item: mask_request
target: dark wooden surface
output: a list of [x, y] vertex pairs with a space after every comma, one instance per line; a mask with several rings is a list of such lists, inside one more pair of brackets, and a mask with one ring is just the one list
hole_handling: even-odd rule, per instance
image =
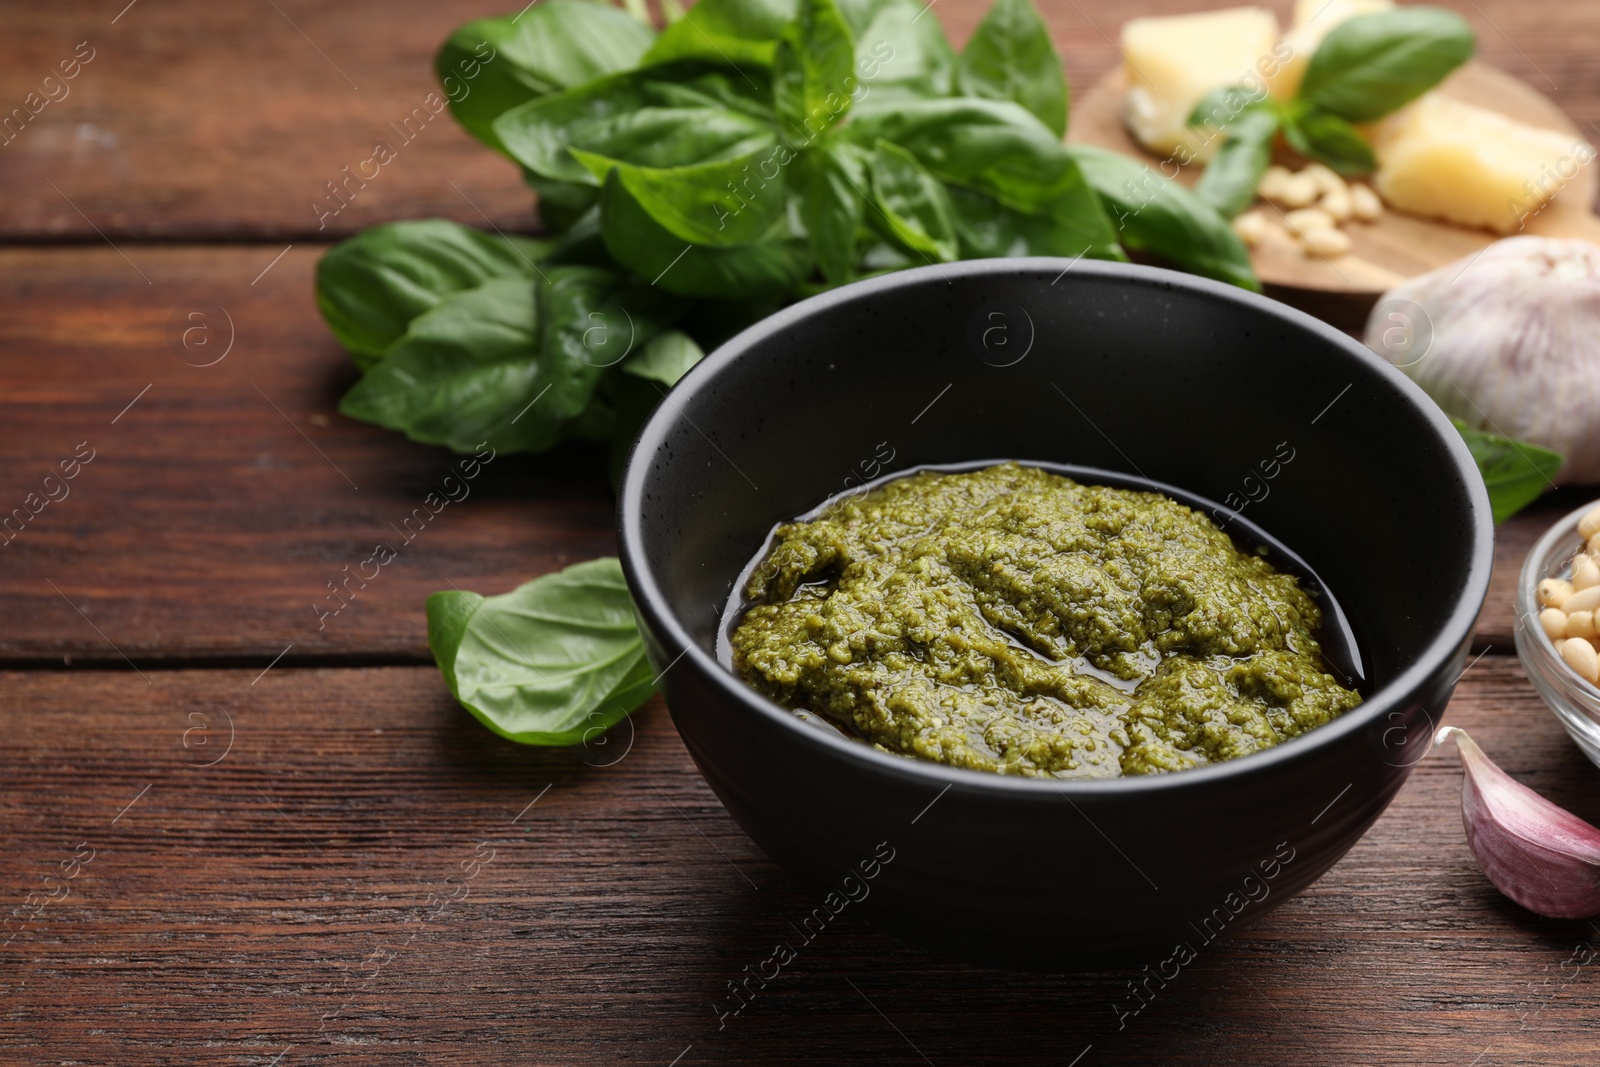
[[[1312, 889], [1205, 954], [1122, 1030], [1111, 1007], [1133, 972], [1037, 977], [973, 969], [902, 948], [845, 913], [746, 1011], [720, 1028], [711, 1004], [815, 903], [744, 836], [702, 782], [657, 701], [594, 750], [538, 751], [501, 742], [454, 705], [427, 656], [421, 599], [450, 583], [491, 593], [613, 546], [602, 460], [584, 449], [498, 460], [347, 608], [320, 628], [313, 603], [444, 478], [449, 456], [337, 416], [336, 399], [354, 375], [316, 317], [309, 286], [321, 239], [384, 219], [435, 214], [529, 229], [534, 215], [512, 169], [441, 120], [322, 234], [307, 203], [382, 125], [430, 89], [428, 56], [448, 28], [493, 6], [156, 3], [119, 1], [8, 7], [0, 17], [0, 102], [21, 99], [48, 68], [88, 38], [97, 58], [0, 156], [0, 512], [16, 506], [85, 441], [95, 459], [0, 552], [0, 908], [0, 1063], [912, 1063], [1593, 1064], [1600, 1002], [1600, 928], [1536, 919], [1500, 898], [1478, 873], [1462, 839], [1454, 756], [1429, 756], [1370, 835]], [[1510, 587], [1523, 554], [1546, 523], [1584, 498], [1563, 493], [1503, 527], [1479, 651], [1448, 712], [1515, 776], [1591, 820], [1600, 821], [1600, 772], [1586, 763], [1533, 693], [1511, 653]], [[1600, 7], [1467, 2], [1485, 57], [1547, 91], [1582, 125], [1600, 120]], [[1117, 61], [1110, 41], [1125, 16], [1204, 4], [1043, 1], [1075, 86], [1085, 86]], [[960, 40], [983, 10], [977, 0], [944, 0], [933, 10]], [[175, 342], [171, 322], [205, 312], [209, 349]], [[48, 877], [80, 856], [64, 895]]]

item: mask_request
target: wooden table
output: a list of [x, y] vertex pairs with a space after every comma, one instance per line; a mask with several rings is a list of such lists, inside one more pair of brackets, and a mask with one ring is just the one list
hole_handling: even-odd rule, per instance
[[[0, 552], [0, 907], [0, 1063], [924, 1063], [1592, 1064], [1600, 1041], [1600, 927], [1538, 919], [1501, 899], [1477, 871], [1460, 834], [1455, 759], [1428, 758], [1375, 829], [1313, 889], [1201, 957], [1122, 1029], [1113, 1008], [1132, 971], [1052, 977], [982, 971], [910, 951], [845, 915], [743, 1013], [720, 1027], [712, 1003], [815, 903], [741, 833], [698, 776], [659, 701], [587, 751], [523, 749], [495, 738], [454, 705], [427, 654], [422, 599], [450, 583], [490, 593], [614, 547], [602, 458], [580, 448], [498, 461], [341, 614], [319, 629], [312, 604], [444, 476], [450, 457], [335, 414], [353, 373], [312, 306], [312, 266], [331, 238], [386, 219], [437, 215], [528, 231], [534, 223], [516, 173], [441, 118], [322, 230], [312, 205], [329, 181], [432, 89], [429, 55], [450, 27], [497, 5], [271, 0], [241, 4], [57, 0], [0, 14], [0, 109], [17, 104], [84, 41], [94, 58], [0, 153], [0, 511], [21, 504], [59, 460], [92, 450], [93, 461]], [[1564, 737], [1511, 656], [1510, 578], [1541, 525], [1582, 498], [1568, 493], [1505, 526], [1479, 650], [1449, 711], [1516, 777], [1598, 822], [1600, 776]], [[1464, 0], [1485, 57], [1550, 92], [1583, 127], [1600, 120], [1600, 6]], [[1118, 61], [1112, 40], [1127, 13], [1201, 8], [1201, 3], [1044, 0], [1073, 84], [1084, 87]], [[171, 339], [198, 311], [221, 362], [197, 367]], [[983, 9], [979, 0], [943, 0], [935, 13], [963, 40]]]

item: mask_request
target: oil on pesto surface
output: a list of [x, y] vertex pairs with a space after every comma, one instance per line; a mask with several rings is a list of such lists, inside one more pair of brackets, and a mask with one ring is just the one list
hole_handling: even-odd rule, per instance
[[946, 764], [1018, 775], [1094, 778], [1176, 771], [1252, 753], [1323, 725], [1362, 700], [1328, 672], [1317, 641], [1320, 609], [1294, 578], [1238, 547], [1204, 515], [1157, 493], [1086, 485], [1038, 469], [1006, 464], [968, 473], [921, 472], [837, 503], [815, 520], [784, 525], [745, 590], [751, 606], [730, 635], [734, 668], [749, 684], [781, 704], [818, 713], [885, 750]]

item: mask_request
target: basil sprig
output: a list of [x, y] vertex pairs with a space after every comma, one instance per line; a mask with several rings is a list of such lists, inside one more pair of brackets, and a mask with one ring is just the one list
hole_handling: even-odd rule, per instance
[[1377, 164], [1370, 146], [1353, 124], [1373, 121], [1402, 107], [1436, 85], [1473, 55], [1476, 40], [1469, 24], [1454, 12], [1438, 8], [1411, 6], [1349, 18], [1328, 33], [1311, 58], [1295, 99], [1277, 101], [1242, 87], [1225, 87], [1206, 94], [1187, 120], [1192, 127], [1213, 126], [1226, 135], [1194, 191], [1229, 218], [1255, 200], [1257, 184], [1270, 163], [1271, 145], [1279, 131], [1294, 151], [1347, 177], [1369, 174]]
[[[316, 299], [332, 330], [364, 373], [341, 401], [341, 413], [460, 451], [541, 452], [569, 439], [610, 443], [613, 481], [640, 424], [703, 352], [792, 299], [875, 272], [963, 258], [1019, 255], [1126, 259], [1126, 248], [1151, 253], [1183, 268], [1257, 289], [1247, 251], [1211, 205], [1133, 161], [1063, 142], [1069, 97], [1061, 62], [1032, 0], [996, 0], [959, 56], [921, 0], [702, 0], [658, 34], [635, 13], [580, 0], [546, 0], [523, 11], [461, 26], [440, 49], [435, 65], [454, 115], [470, 133], [515, 163], [535, 193], [548, 239], [486, 234], [443, 220], [393, 223], [337, 244], [319, 264]], [[501, 598], [442, 593], [429, 601], [430, 645], [455, 696], [497, 733], [533, 744], [572, 743], [616, 721], [649, 695], [648, 676], [614, 560], [545, 577]]]

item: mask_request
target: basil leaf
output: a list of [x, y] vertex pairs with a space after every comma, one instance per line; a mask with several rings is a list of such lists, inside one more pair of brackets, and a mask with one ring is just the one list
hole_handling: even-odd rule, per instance
[[1269, 108], [1252, 108], [1244, 112], [1228, 126], [1225, 139], [1209, 161], [1193, 189], [1194, 194], [1227, 218], [1237, 215], [1257, 199], [1259, 182], [1270, 164], [1273, 140], [1279, 128], [1278, 116]]
[[1268, 109], [1272, 106], [1261, 93], [1243, 86], [1221, 86], [1206, 93], [1196, 105], [1186, 121], [1189, 127], [1209, 127], [1218, 131], [1230, 129], [1252, 112]]
[[1300, 99], [1351, 122], [1368, 122], [1395, 111], [1433, 87], [1475, 53], [1475, 36], [1469, 24], [1458, 14], [1438, 7], [1404, 6], [1393, 10], [1352, 17], [1331, 30], [1311, 57], [1299, 91]]
[[650, 286], [608, 270], [575, 266], [551, 268], [545, 272], [545, 283], [538, 288], [541, 374], [535, 382], [537, 402], [528, 414], [560, 422], [578, 415], [586, 406], [602, 373], [639, 351], [685, 309], [683, 303]]
[[493, 130], [493, 121], [502, 113], [529, 100], [634, 67], [655, 38], [650, 28], [612, 7], [575, 0], [543, 0], [515, 15], [474, 21], [455, 29], [436, 55], [435, 68], [454, 117], [474, 136], [496, 150], [505, 150]]
[[556, 427], [538, 418], [512, 423], [520, 408], [530, 400], [540, 373], [536, 327], [535, 283], [525, 278], [504, 278], [451, 296], [413, 321], [406, 335], [392, 345], [386, 356], [346, 393], [339, 406], [341, 414], [403, 432], [410, 440], [446, 446], [464, 454], [487, 442], [499, 452], [548, 448], [560, 438]]
[[587, 212], [594, 208], [598, 200], [598, 190], [589, 185], [546, 179], [524, 168], [523, 180], [536, 195], [536, 208], [541, 222], [548, 228], [558, 233], [569, 230]]
[[849, 282], [855, 278], [857, 233], [861, 226], [868, 178], [865, 165], [856, 146], [833, 142], [802, 152], [796, 165], [801, 219], [807, 231], [811, 249], [825, 278], [834, 285]]
[[[1088, 255], [1091, 249], [1080, 230], [1050, 214], [1030, 214], [1006, 207], [991, 197], [957, 186], [946, 186], [962, 258], [997, 258], [1015, 256], [1056, 256], [1072, 258]], [[919, 260], [900, 262], [898, 249], [892, 259], [883, 255], [883, 245], [867, 253], [866, 264], [871, 267], [896, 269], [923, 262]]]
[[928, 262], [950, 262], [959, 256], [949, 197], [943, 185], [919, 164], [915, 156], [898, 146], [879, 139], [870, 166], [873, 201], [876, 210], [871, 217], [875, 227], [894, 243]]
[[1247, 248], [1217, 209], [1180, 184], [1165, 179], [1141, 161], [1119, 153], [1087, 145], [1069, 145], [1070, 150], [1117, 225], [1121, 242], [1129, 249], [1152, 253], [1186, 270], [1259, 292], [1262, 287], [1254, 272]]
[[1286, 123], [1284, 129], [1285, 139], [1292, 148], [1308, 159], [1321, 162], [1345, 177], [1355, 177], [1371, 173], [1376, 168], [1376, 159], [1370, 146], [1351, 124], [1329, 112], [1312, 109]]
[[495, 278], [523, 278], [532, 274], [533, 265], [550, 246], [550, 241], [494, 236], [445, 220], [422, 220], [378, 225], [335, 245], [319, 261], [316, 273], [316, 301], [332, 333], [363, 370], [374, 364], [417, 316], [434, 307], [448, 295]]
[[681, 331], [669, 329], [652, 338], [639, 353], [629, 358], [619, 366], [623, 372], [671, 386], [706, 355], [691, 337]]
[[961, 94], [1016, 102], [1038, 117], [1058, 138], [1064, 135], [1067, 126], [1068, 88], [1061, 61], [1042, 18], [1030, 0], [995, 0], [968, 42], [955, 67], [955, 84]]
[[1473, 455], [1488, 490], [1494, 522], [1498, 524], [1536, 500], [1553, 482], [1563, 463], [1563, 456], [1544, 447], [1469, 428], [1461, 419], [1451, 419]]
[[772, 139], [772, 115], [766, 104], [771, 89], [765, 80], [755, 82], [756, 93], [735, 74], [696, 63], [681, 63], [604, 77], [570, 90], [533, 100], [501, 115], [493, 125], [509, 156], [541, 177], [597, 187], [602, 179], [567, 151], [570, 147], [641, 167], [669, 168], [728, 158], [754, 139]]
[[1082, 179], [1057, 137], [1033, 116], [1015, 103], [968, 98], [911, 101], [897, 110], [860, 116], [842, 131], [854, 142], [870, 148], [881, 138], [906, 149], [934, 174], [947, 181], [991, 194], [1022, 210], [1038, 210], [1054, 200], [1064, 188]]
[[849, 108], [854, 80], [854, 36], [833, 0], [799, 0], [799, 11], [784, 30], [775, 53], [773, 75], [774, 108], [785, 135], [802, 145], [838, 123]]
[[503, 595], [490, 597], [454, 590], [430, 595], [426, 605], [430, 649], [455, 699], [489, 729], [515, 742], [547, 746], [579, 744], [616, 724], [654, 694], [654, 676], [636, 627], [631, 599], [617, 559], [605, 556], [539, 578]]
[[485, 442], [502, 452], [543, 451], [570, 436], [605, 436], [610, 430], [580, 424], [603, 372], [642, 346], [683, 308], [681, 304], [612, 272], [585, 267], [549, 267], [537, 279], [494, 279], [475, 289], [455, 294], [416, 320], [379, 363], [351, 388], [339, 405], [342, 414], [404, 432], [409, 439], [469, 453]]
[[665, 291], [685, 296], [734, 298], [788, 295], [811, 271], [811, 261], [803, 242], [785, 237], [781, 224], [762, 241], [726, 248], [696, 246], [667, 230], [645, 210], [620, 181], [617, 171], [611, 172], [601, 193], [601, 228], [605, 246], [617, 263]]
[[740, 143], [729, 158], [693, 165], [664, 168], [632, 166], [572, 147], [572, 156], [602, 177], [614, 166], [620, 182], [645, 212], [674, 236], [698, 245], [719, 247], [746, 244], [758, 240], [784, 217], [786, 174], [783, 163], [793, 159], [794, 152], [767, 134]]
[[785, 26], [794, 16], [795, 0], [701, 0], [683, 13], [682, 19], [668, 26], [645, 55], [643, 62], [648, 65], [676, 59], [695, 58], [734, 64], [771, 65], [777, 41]]
[[856, 74], [859, 80], [852, 90], [856, 111], [892, 109], [914, 101], [947, 97], [952, 89], [956, 55], [936, 17], [923, 17], [927, 8], [917, 0], [885, 0], [872, 13], [870, 22], [856, 33]]

